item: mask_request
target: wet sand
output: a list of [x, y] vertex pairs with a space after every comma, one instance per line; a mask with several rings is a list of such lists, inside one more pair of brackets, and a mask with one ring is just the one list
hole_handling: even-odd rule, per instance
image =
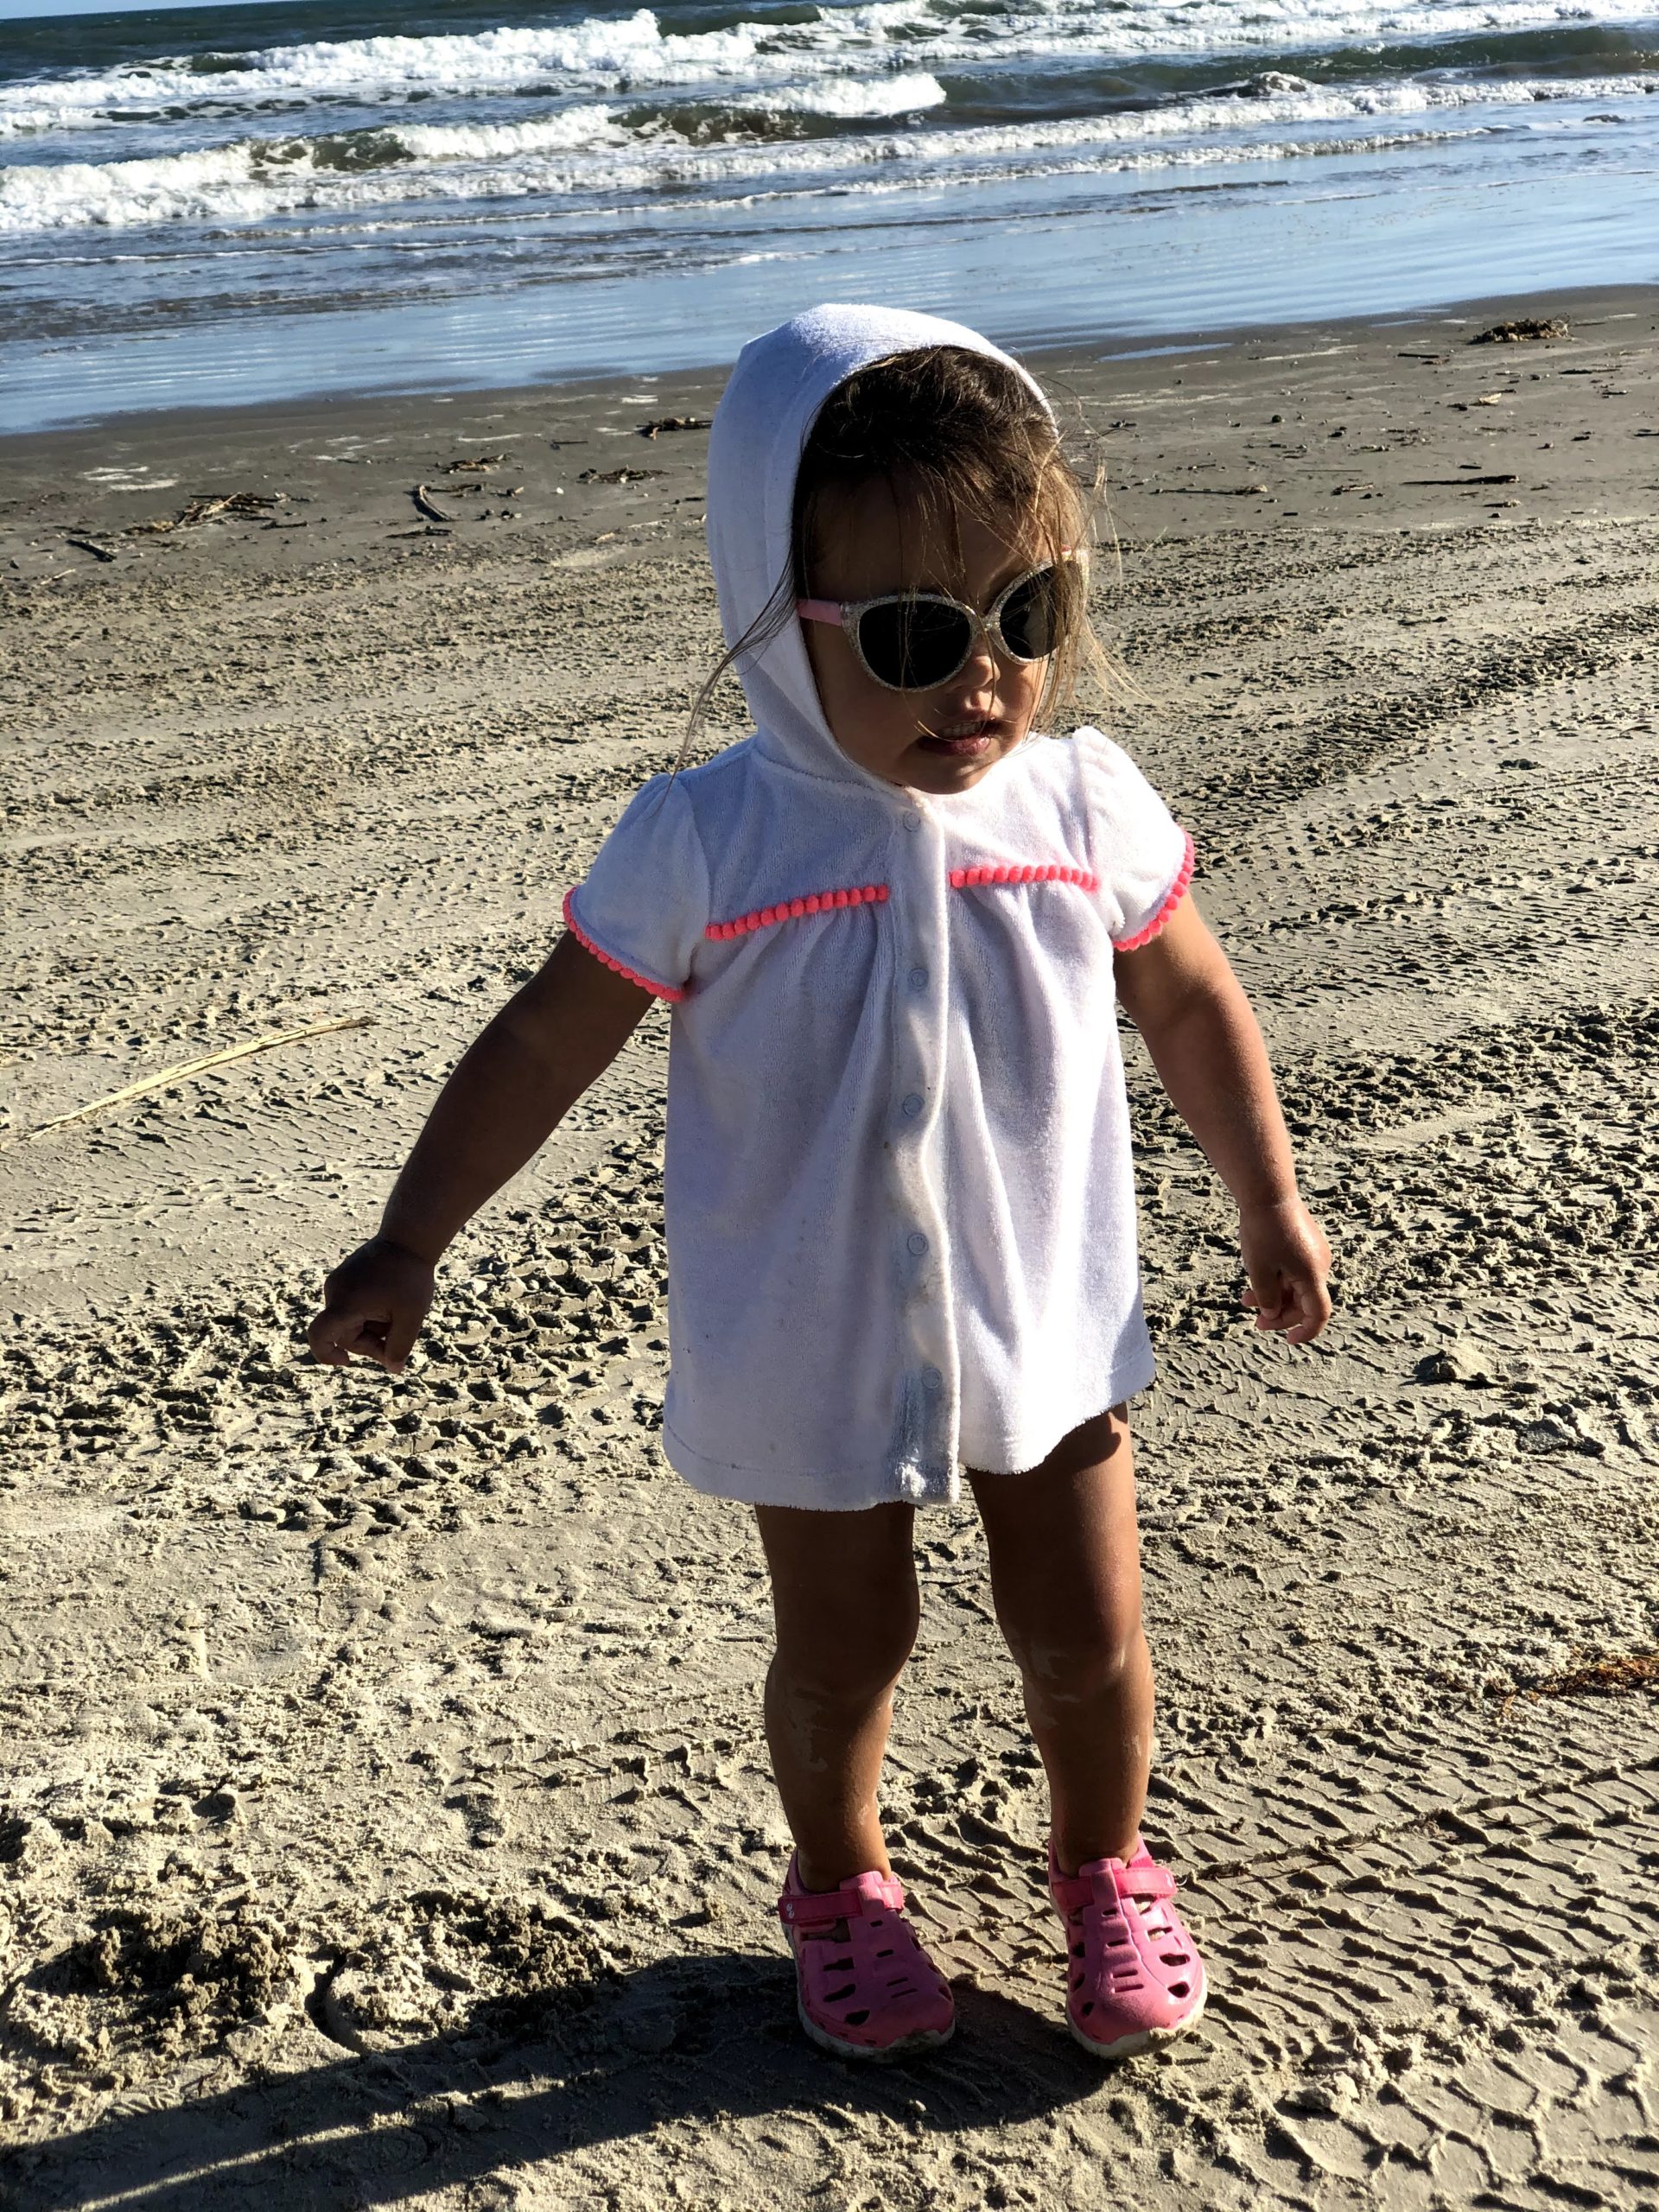
[[[536, 1163], [461, 1239], [410, 1376], [316, 1372], [296, 1343], [324, 1267], [365, 1229], [446, 1065], [556, 936], [558, 902], [640, 779], [671, 762], [716, 633], [700, 531], [707, 438], [641, 423], [710, 413], [720, 378], [153, 418], [0, 443], [0, 698], [9, 734], [3, 1393], [0, 2083], [7, 2207], [617, 2206], [1650, 2207], [1659, 2203], [1655, 1798], [1656, 956], [1659, 307], [1638, 291], [1240, 336], [1201, 352], [1034, 358], [1106, 473], [1122, 570], [1102, 563], [1098, 612], [1136, 687], [1113, 724], [1197, 836], [1199, 897], [1255, 997], [1338, 1268], [1337, 1320], [1300, 1356], [1245, 1325], [1226, 1203], [1132, 1048], [1147, 1295], [1162, 1374], [1135, 1412], [1160, 1724], [1148, 1834], [1174, 1859], [1215, 1984], [1199, 2034], [1104, 2075], [1062, 2033], [1059, 1955], [1041, 1885], [1044, 1803], [969, 1513], [918, 1523], [925, 1611], [884, 1793], [896, 1860], [960, 1994], [957, 2042], [925, 2065], [861, 2073], [802, 2043], [772, 1904], [786, 1848], [757, 1730], [768, 1611], [747, 1516], [690, 1495], [662, 1464], [660, 1146], [667, 1026], [659, 1010]], [[179, 1063], [287, 1031], [314, 1032], [40, 1135], [36, 1125]], [[1500, 317], [1560, 313], [1563, 341], [1470, 346]], [[709, 741], [742, 734], [734, 688]]]

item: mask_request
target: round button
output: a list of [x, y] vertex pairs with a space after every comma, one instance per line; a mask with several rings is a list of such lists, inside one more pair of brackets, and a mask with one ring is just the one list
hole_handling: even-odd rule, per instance
[[911, 1092], [901, 1102], [903, 1113], [909, 1117], [914, 1117], [921, 1113], [925, 1102], [919, 1094]]
[[921, 827], [922, 817], [918, 813], [912, 811], [905, 813], [902, 818], [903, 825], [906, 830], [912, 832], [918, 830]]
[[942, 1372], [936, 1367], [930, 1365], [921, 1370], [921, 1380], [925, 1389], [930, 1392], [936, 1392], [941, 1389], [943, 1382]]
[[925, 988], [929, 979], [928, 971], [925, 967], [918, 965], [912, 968], [908, 974], [908, 982], [912, 988], [918, 990]]
[[919, 1257], [928, 1250], [928, 1238], [920, 1231], [912, 1231], [906, 1239], [907, 1248], [911, 1254]]

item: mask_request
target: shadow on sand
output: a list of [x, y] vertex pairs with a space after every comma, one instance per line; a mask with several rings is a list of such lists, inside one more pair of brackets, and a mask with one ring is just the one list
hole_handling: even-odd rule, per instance
[[391, 2204], [639, 2135], [688, 2119], [720, 2129], [763, 2116], [814, 2115], [831, 2105], [946, 2135], [1038, 2117], [1097, 2091], [1103, 2074], [1070, 2043], [1058, 2018], [1043, 2018], [1010, 1997], [959, 1982], [957, 2037], [944, 2050], [899, 2065], [855, 2064], [816, 2051], [796, 2026], [790, 1968], [775, 1954], [672, 1957], [569, 1994], [505, 2035], [499, 2007], [481, 2006], [460, 2033], [285, 2074], [256, 2064], [233, 2088], [163, 2110], [122, 2112], [13, 2158], [6, 2212], [219, 2212], [256, 2202], [267, 2212], [334, 2212]]

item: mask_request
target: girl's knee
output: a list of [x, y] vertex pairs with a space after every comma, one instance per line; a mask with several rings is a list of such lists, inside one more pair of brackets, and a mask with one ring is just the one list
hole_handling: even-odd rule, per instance
[[850, 1515], [761, 1507], [756, 1516], [769, 1571], [779, 1665], [791, 1681], [831, 1699], [857, 1701], [892, 1685], [914, 1642], [920, 1609], [912, 1540], [913, 1508], [887, 1506]]
[[1027, 1685], [1049, 1700], [1086, 1700], [1112, 1692], [1138, 1675], [1150, 1662], [1137, 1607], [1124, 1614], [1106, 1611], [1072, 1622], [1052, 1620], [1015, 1633], [1004, 1623], [1004, 1634]]
[[913, 1647], [919, 1619], [919, 1599], [912, 1580], [886, 1592], [879, 1602], [861, 1606], [854, 1618], [840, 1606], [779, 1622], [775, 1664], [795, 1693], [827, 1705], [861, 1706], [887, 1693], [896, 1682]]

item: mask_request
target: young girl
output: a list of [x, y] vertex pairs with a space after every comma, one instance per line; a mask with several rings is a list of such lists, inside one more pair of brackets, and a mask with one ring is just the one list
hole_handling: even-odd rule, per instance
[[796, 1846], [780, 1901], [808, 2035], [851, 2057], [940, 2044], [953, 2030], [952, 1997], [906, 1917], [876, 1810], [893, 1693], [917, 1627], [914, 1509], [957, 1501], [963, 1471], [986, 1528], [994, 1597], [1051, 1788], [1050, 1890], [1067, 1936], [1066, 2019], [1078, 2042], [1109, 2060], [1190, 2028], [1205, 2004], [1205, 1971], [1139, 1831], [1151, 1747], [1153, 1684], [1141, 1624], [1127, 1401], [1154, 1372], [1139, 1294], [1128, 1123], [1113, 994], [1141, 1031], [1164, 1084], [1235, 1198], [1256, 1325], [1306, 1343], [1328, 1319], [1326, 1243], [1298, 1196], [1290, 1148], [1255, 1020], [1189, 893], [1192, 845], [1121, 749], [1090, 728], [1062, 742], [1038, 734], [1085, 651], [1086, 511], [1040, 391], [1016, 364], [967, 328], [914, 315], [830, 306], [797, 317], [744, 349], [709, 440], [709, 537], [725, 635], [754, 716], [754, 734], [703, 765], [647, 784], [563, 906], [568, 933], [463, 1058], [436, 1103], [372, 1238], [329, 1277], [311, 1349], [336, 1365], [359, 1352], [400, 1372], [433, 1296], [435, 1263], [467, 1219], [533, 1154], [658, 997], [673, 1007], [665, 1176], [671, 1358], [664, 1435], [667, 1459], [696, 1490], [753, 1505], [771, 1579], [777, 1638], [765, 1696], [771, 1760]]

